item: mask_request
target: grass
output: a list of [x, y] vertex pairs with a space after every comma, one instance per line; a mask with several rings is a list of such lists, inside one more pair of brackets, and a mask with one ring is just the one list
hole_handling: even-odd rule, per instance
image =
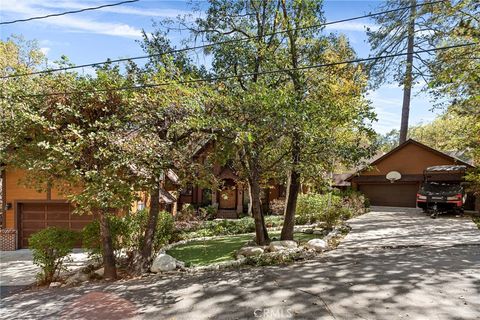
[[[198, 266], [202, 266], [227, 261], [234, 260], [233, 252], [239, 249], [247, 242], [253, 239], [253, 234], [243, 234], [239, 235], [234, 235], [203, 241], [193, 241], [183, 245], [180, 245], [166, 252], [180, 261], [184, 261], [187, 265]], [[311, 239], [321, 237], [318, 235], [299, 233], [295, 233], [293, 238], [301, 243], [304, 243]], [[280, 232], [276, 231], [269, 234], [271, 238], [279, 238]]]

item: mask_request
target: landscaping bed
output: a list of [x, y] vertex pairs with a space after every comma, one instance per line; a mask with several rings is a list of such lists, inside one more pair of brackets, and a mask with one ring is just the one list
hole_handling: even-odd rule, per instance
[[[253, 240], [254, 234], [241, 234], [222, 237], [218, 237], [205, 240], [196, 240], [183, 244], [177, 246], [167, 251], [166, 253], [181, 261], [185, 262], [186, 266], [203, 266], [228, 261], [235, 260], [234, 253], [248, 242]], [[322, 238], [322, 235], [298, 232], [294, 234], [294, 239], [301, 244], [315, 238]], [[270, 235], [271, 239], [279, 238], [281, 232], [271, 232]]]

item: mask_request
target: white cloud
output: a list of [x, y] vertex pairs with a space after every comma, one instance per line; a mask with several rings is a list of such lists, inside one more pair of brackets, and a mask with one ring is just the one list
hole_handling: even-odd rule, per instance
[[[133, 38], [137, 38], [141, 36], [141, 30], [137, 28], [124, 23], [110, 22], [102, 22], [91, 19], [82, 18], [78, 16], [70, 15], [64, 15], [66, 16], [53, 17], [37, 21], [45, 25], [49, 25], [61, 27], [66, 31], [75, 32], [84, 32], [107, 35]], [[36, 16], [40, 16], [58, 12], [60, 11], [58, 9], [54, 11], [46, 10], [41, 4], [44, 2], [36, 1], [21, 1], [1, 0], [2, 14], [8, 13], [17, 18], [26, 18]]]
[[51, 25], [55, 25], [65, 27], [74, 31], [79, 31], [115, 36], [134, 38], [138, 38], [141, 37], [141, 30], [127, 24], [120, 23], [100, 22], [92, 20], [74, 18], [69, 16], [61, 16], [49, 22]]
[[[156, 17], [174, 18], [178, 16], [182, 16], [189, 13], [188, 11], [177, 9], [156, 9], [148, 8], [136, 7], [125, 5], [120, 6], [108, 7], [100, 9], [98, 12], [103, 12], [123, 14], [143, 16]], [[84, 1], [65, 1], [50, 3], [48, 1], [44, 2], [40, 1], [33, 1], [31, 0], [29, 1], [47, 8], [53, 8], [57, 10], [61, 9], [66, 10], [75, 10], [102, 5], [103, 3]]]
[[362, 31], [362, 32], [366, 31], [367, 27], [373, 30], [378, 30], [379, 26], [377, 25], [370, 24], [366, 23], [353, 22], [349, 21], [350, 22], [345, 22], [329, 25], [328, 24], [325, 28], [326, 30], [339, 31]]
[[51, 49], [52, 48], [46, 47], [41, 47], [40, 50], [45, 56], [47, 56]]

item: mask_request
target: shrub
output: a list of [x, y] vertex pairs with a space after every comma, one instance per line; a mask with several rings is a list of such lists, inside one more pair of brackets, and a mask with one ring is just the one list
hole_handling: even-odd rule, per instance
[[284, 221], [284, 217], [282, 216], [265, 216], [265, 225], [268, 227], [278, 227], [282, 226]]
[[301, 250], [295, 250], [291, 251], [285, 251], [265, 253], [258, 256], [247, 257], [245, 262], [247, 265], [260, 266], [283, 265], [313, 257], [316, 254], [312, 252], [308, 252]]
[[[183, 206], [182, 210], [178, 211], [175, 217], [175, 235], [179, 235], [183, 233], [192, 232], [196, 231], [196, 230], [200, 229], [201, 225], [202, 225], [203, 221], [200, 217], [195, 214], [195, 209], [189, 203]], [[209, 211], [214, 209], [209, 209], [205, 208], [203, 212], [204, 214], [208, 214]]]
[[37, 275], [40, 283], [51, 283], [55, 278], [64, 269], [64, 262], [68, 261], [67, 257], [72, 251], [72, 250], [79, 238], [78, 234], [74, 231], [53, 227], [48, 227], [48, 228], [40, 231], [32, 235], [29, 239], [29, 245], [33, 252], [33, 263], [37, 265], [41, 268], [41, 272]]
[[340, 219], [342, 211], [345, 211], [342, 208], [337, 205], [336, 206], [332, 206], [323, 210], [322, 221], [323, 223], [324, 221], [325, 229], [329, 230], [333, 229]]
[[296, 211], [297, 215], [296, 220], [296, 224], [303, 224], [320, 222], [322, 221], [331, 224], [338, 215], [335, 211], [341, 207], [341, 197], [334, 194], [300, 194], [298, 198]]
[[[109, 216], [108, 222], [110, 226], [114, 251], [119, 254], [121, 249], [131, 252], [140, 250], [143, 244], [144, 235], [148, 220], [148, 210], [144, 209], [128, 215], [124, 217], [113, 216]], [[157, 223], [156, 232], [154, 236], [153, 247], [154, 252], [158, 251], [160, 248], [169, 242], [173, 234], [174, 228], [174, 220], [170, 213], [162, 211], [159, 215]], [[84, 248], [88, 249], [91, 255], [96, 256], [101, 255], [100, 230], [99, 221], [93, 221], [85, 227], [82, 232], [83, 236], [83, 244]]]
[[199, 218], [202, 220], [212, 220], [216, 218], [217, 213], [218, 209], [217, 206], [209, 205], [208, 206], [202, 207], [201, 207], [198, 209], [199, 213]]
[[189, 204], [184, 204], [181, 210], [177, 212], [176, 219], [178, 221], [190, 221], [198, 218], [196, 216], [196, 211], [193, 205]]
[[158, 218], [156, 232], [154, 238], [153, 247], [154, 253], [161, 249], [161, 247], [169, 243], [172, 237], [174, 229], [174, 220], [172, 215], [169, 212], [161, 211]]
[[342, 192], [341, 195], [343, 199], [343, 207], [347, 208], [350, 212], [350, 218], [367, 212], [370, 205], [369, 199], [360, 192], [353, 190], [349, 189], [349, 190]]
[[230, 220], [227, 219], [221, 220], [205, 221], [201, 227], [198, 231], [197, 235], [202, 236], [210, 236], [231, 235], [247, 233], [254, 232], [255, 228], [254, 219], [250, 217], [240, 218], [242, 219]]

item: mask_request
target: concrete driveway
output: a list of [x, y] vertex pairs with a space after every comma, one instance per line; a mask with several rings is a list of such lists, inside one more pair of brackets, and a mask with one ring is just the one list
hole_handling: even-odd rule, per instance
[[476, 244], [480, 246], [480, 234], [478, 229], [469, 216], [441, 215], [436, 219], [433, 219], [423, 213], [420, 209], [410, 208], [376, 207], [372, 207], [370, 213], [358, 217], [349, 221], [352, 230], [342, 242], [339, 247], [341, 249], [357, 249], [391, 247], [413, 247], [417, 246], [436, 247], [456, 246]]
[[[66, 319], [308, 319], [480, 319], [480, 246], [475, 244], [480, 240], [480, 231], [472, 228], [468, 221], [451, 217], [444, 223], [464, 235], [461, 244], [452, 235], [449, 243], [439, 247], [438, 241], [426, 241], [419, 247], [415, 241], [405, 242], [400, 246], [390, 246], [408, 235], [428, 239], [429, 235], [416, 232], [432, 232], [430, 237], [445, 240], [442, 234], [443, 224], [440, 219], [433, 220], [413, 211], [401, 209], [375, 208], [374, 212], [367, 214], [352, 221], [353, 229], [339, 248], [323, 255], [316, 260], [284, 266], [257, 268], [244, 268], [236, 270], [190, 274], [180, 273], [147, 277], [109, 283], [96, 283], [73, 288], [59, 288], [37, 291], [30, 290], [2, 299], [0, 318], [41, 319], [45, 318]], [[403, 225], [407, 230], [396, 228], [396, 224], [406, 223], [406, 217], [419, 220], [423, 227], [413, 223]], [[429, 227], [430, 223], [441, 223], [439, 229]], [[400, 216], [392, 216], [394, 211]]]
[[[0, 251], [0, 296], [2, 297], [20, 291], [33, 285], [36, 281], [36, 274], [41, 270], [37, 266], [33, 264], [33, 259], [31, 250], [27, 249], [22, 249], [14, 251]], [[70, 256], [71, 260], [65, 264], [69, 271], [75, 270], [85, 265], [88, 260], [87, 254], [80, 249], [74, 249], [73, 253]]]

